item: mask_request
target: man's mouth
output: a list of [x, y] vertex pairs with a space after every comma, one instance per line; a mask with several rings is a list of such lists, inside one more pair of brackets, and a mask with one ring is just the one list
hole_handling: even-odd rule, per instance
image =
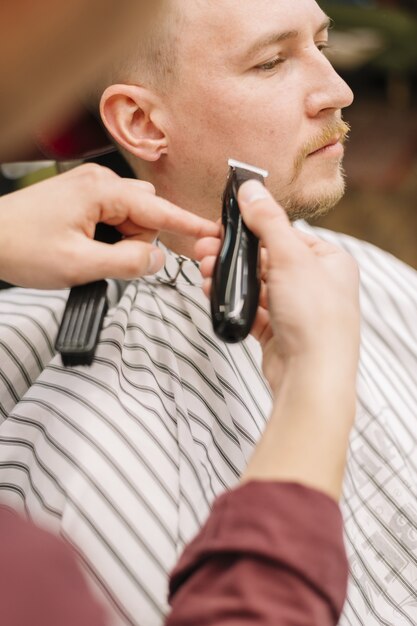
[[338, 149], [342, 148], [341, 137], [340, 135], [337, 135], [325, 144], [324, 144], [319, 148], [315, 150], [308, 154], [308, 157], [316, 155], [325, 153], [325, 152], [329, 151], [336, 146], [337, 146]]
[[340, 162], [344, 155], [344, 145], [347, 139], [350, 128], [347, 123], [340, 119], [328, 124], [319, 135], [307, 142], [300, 151], [295, 161], [294, 170], [295, 174], [292, 182], [297, 178], [306, 162], [315, 161], [317, 158], [322, 159], [328, 158], [332, 160], [336, 160]]

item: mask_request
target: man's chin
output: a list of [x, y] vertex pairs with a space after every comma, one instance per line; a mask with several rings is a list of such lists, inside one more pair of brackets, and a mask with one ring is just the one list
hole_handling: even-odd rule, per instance
[[313, 219], [325, 215], [336, 206], [343, 196], [345, 192], [345, 184], [344, 177], [341, 176], [338, 184], [324, 185], [320, 189], [315, 192], [311, 191], [308, 195], [300, 193], [290, 195], [286, 198], [279, 200], [287, 213], [291, 221], [295, 221], [299, 219]]

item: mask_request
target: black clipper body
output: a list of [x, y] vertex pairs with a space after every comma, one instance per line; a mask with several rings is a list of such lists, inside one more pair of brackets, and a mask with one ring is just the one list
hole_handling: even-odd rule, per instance
[[254, 322], [258, 307], [261, 283], [260, 274], [260, 241], [244, 224], [237, 200], [237, 196], [240, 186], [249, 179], [256, 179], [263, 183], [268, 175], [266, 171], [236, 161], [229, 160], [230, 171], [223, 199], [222, 219], [224, 234], [222, 249], [217, 259], [213, 276], [211, 296], [211, 311], [214, 331], [219, 338], [227, 343], [236, 343], [244, 340], [249, 334]]

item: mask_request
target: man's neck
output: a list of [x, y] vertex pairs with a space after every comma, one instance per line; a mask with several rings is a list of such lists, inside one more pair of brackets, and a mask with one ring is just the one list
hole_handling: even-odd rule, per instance
[[184, 256], [193, 259], [195, 255], [194, 254], [194, 247], [196, 242], [191, 238], [164, 232], [160, 234], [159, 239], [165, 246], [171, 250], [176, 254]]
[[[181, 178], [178, 174], [167, 176], [164, 170], [164, 163], [153, 165], [153, 170], [135, 171], [139, 179], [147, 180], [155, 186], [157, 194], [182, 208], [209, 220], [216, 221], [221, 217], [221, 197], [217, 198], [213, 197], [208, 194], [202, 194], [201, 191], [205, 186], [202, 182], [200, 185], [189, 185], [189, 178], [182, 182]], [[185, 256], [192, 259], [194, 258], [194, 249], [196, 241], [192, 238], [183, 235], [166, 232], [161, 232], [159, 239], [162, 243], [176, 254]], [[175, 182], [171, 182], [173, 178]]]

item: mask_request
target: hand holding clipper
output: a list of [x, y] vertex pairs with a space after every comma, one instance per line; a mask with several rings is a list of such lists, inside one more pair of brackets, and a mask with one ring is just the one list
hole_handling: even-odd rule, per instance
[[260, 272], [260, 241], [247, 227], [243, 221], [239, 207], [237, 197], [240, 186], [248, 180], [255, 179], [264, 183], [269, 172], [234, 160], [229, 160], [230, 171], [223, 199], [222, 221], [224, 232], [223, 244], [214, 269], [211, 296], [211, 310], [214, 331], [219, 338], [228, 343], [236, 343], [244, 340], [250, 332], [255, 319], [258, 307], [261, 283]]

